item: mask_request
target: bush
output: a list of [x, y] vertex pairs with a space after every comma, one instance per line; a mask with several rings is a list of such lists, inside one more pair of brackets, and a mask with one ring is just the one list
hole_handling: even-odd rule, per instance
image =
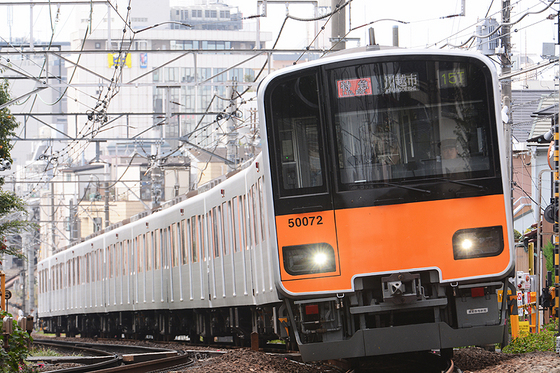
[[[25, 360], [29, 354], [28, 345], [32, 340], [31, 336], [25, 331], [19, 328], [15, 319], [13, 321], [13, 332], [9, 337], [8, 348], [7, 352], [4, 348], [3, 339], [0, 348], [0, 372], [4, 373], [13, 372], [31, 372], [34, 370], [26, 366]], [[2, 329], [4, 316], [12, 316], [12, 315], [0, 310], [0, 330]]]
[[544, 329], [539, 333], [535, 334], [531, 333], [527, 335], [513, 339], [510, 344], [503, 348], [502, 352], [515, 354], [540, 351], [555, 351], [555, 331]]

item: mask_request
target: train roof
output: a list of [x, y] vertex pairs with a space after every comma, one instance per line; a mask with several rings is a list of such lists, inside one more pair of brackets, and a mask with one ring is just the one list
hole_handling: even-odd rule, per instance
[[380, 56], [402, 56], [423, 55], [460, 56], [474, 58], [484, 62], [486, 65], [491, 66], [495, 71], [495, 64], [490, 58], [476, 51], [464, 50], [423, 49], [410, 49], [387, 46], [381, 46], [375, 45], [370, 46], [347, 49], [330, 53], [324, 57], [314, 60], [304, 62], [275, 71], [263, 79], [258, 87], [258, 91], [276, 77], [293, 72], [316, 66], [321, 66], [326, 64], [371, 57]]

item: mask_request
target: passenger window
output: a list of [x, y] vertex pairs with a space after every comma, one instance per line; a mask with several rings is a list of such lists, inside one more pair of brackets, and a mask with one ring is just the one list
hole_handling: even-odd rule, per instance
[[270, 115], [271, 123], [269, 127], [274, 133], [276, 150], [270, 152], [280, 156], [275, 162], [278, 177], [280, 181], [282, 195], [295, 195], [305, 193], [314, 193], [325, 190], [325, 181], [323, 153], [320, 128], [320, 115], [318, 101], [318, 83], [316, 75], [292, 77], [273, 87], [268, 100], [271, 106]]

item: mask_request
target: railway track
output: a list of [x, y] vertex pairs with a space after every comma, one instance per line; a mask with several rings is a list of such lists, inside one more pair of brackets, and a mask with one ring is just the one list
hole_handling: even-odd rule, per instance
[[[209, 369], [217, 371], [227, 371], [227, 367], [233, 367], [249, 370], [258, 367], [278, 368], [282, 372], [293, 372], [289, 368], [276, 366], [273, 359], [291, 360], [293, 369], [313, 366], [316, 368], [301, 370], [306, 372], [353, 373], [398, 373], [402, 372], [429, 373], [452, 373], [454, 369], [453, 361], [434, 353], [425, 352], [400, 354], [356, 359], [352, 361], [331, 361], [327, 364], [309, 364], [297, 362], [297, 354], [275, 353], [260, 353], [254, 356], [246, 349], [238, 349], [228, 350], [234, 357], [209, 359], [218, 355], [224, 355], [226, 351], [198, 350], [183, 350], [179, 352], [172, 348], [153, 347], [104, 343], [88, 343], [79, 341], [35, 340], [35, 344], [63, 351], [78, 351], [87, 356], [55, 357], [37, 357], [28, 359], [33, 362], [67, 363], [72, 362], [82, 364], [83, 366], [56, 370], [57, 373], [95, 372], [100, 373], [127, 372], [140, 372], [161, 373], [181, 371], [191, 368], [201, 361], [205, 361], [205, 366]], [[255, 373], [263, 370], [256, 369]]]
[[77, 342], [34, 340], [34, 344], [62, 351], [79, 352], [85, 356], [46, 357], [35, 357], [27, 359], [31, 362], [68, 363], [77, 363], [82, 365], [69, 368], [55, 370], [59, 373], [63, 372], [82, 373], [88, 372], [105, 373], [136, 372], [140, 373], [149, 372], [163, 372], [170, 368], [183, 368], [193, 365], [196, 361], [188, 354], [179, 354], [176, 350], [138, 346], [106, 344], [97, 344]]

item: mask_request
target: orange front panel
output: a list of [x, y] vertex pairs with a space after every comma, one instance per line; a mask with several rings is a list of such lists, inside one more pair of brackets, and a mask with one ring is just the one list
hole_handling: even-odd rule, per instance
[[301, 215], [279, 216], [277, 222], [279, 249], [283, 246], [317, 242], [328, 242], [338, 251], [340, 275], [327, 277], [316, 275], [306, 278], [302, 276], [288, 276], [281, 267], [283, 285], [287, 291], [294, 293], [347, 291], [352, 289], [352, 277], [358, 275], [406, 271], [424, 268], [438, 268], [443, 281], [492, 275], [501, 273], [507, 269], [510, 259], [508, 236], [504, 237], [504, 250], [500, 255], [492, 257], [456, 260], [453, 256], [452, 237], [457, 230], [476, 227], [502, 226], [505, 234], [508, 230], [503, 195], [414, 203], [340, 210], [336, 211], [334, 220], [332, 211], [317, 213], [313, 215], [323, 215], [327, 224], [298, 230], [287, 228], [287, 221]]
[[326, 243], [332, 246], [335, 250], [335, 257], [338, 257], [338, 253], [334, 217], [334, 212], [331, 210], [312, 213], [277, 216], [276, 221], [280, 262], [282, 281], [296, 280], [314, 278], [319, 278], [325, 282], [325, 277], [340, 276], [340, 264], [338, 259], [336, 265], [336, 271], [324, 274], [314, 274], [299, 276], [292, 276], [285, 271], [283, 264], [282, 247], [314, 243]]

